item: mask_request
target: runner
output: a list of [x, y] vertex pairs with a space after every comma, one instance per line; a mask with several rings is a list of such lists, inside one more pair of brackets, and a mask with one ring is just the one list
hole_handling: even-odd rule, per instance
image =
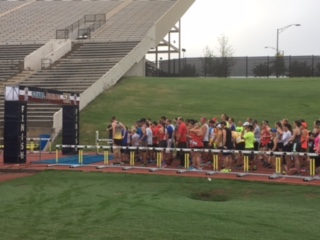
[[229, 128], [230, 128], [229, 119], [228, 115], [224, 113], [225, 114], [223, 114], [220, 116], [221, 122], [224, 121], [226, 122], [226, 127]]
[[316, 174], [320, 176], [320, 127], [320, 123], [317, 125], [316, 126], [317, 132], [315, 132], [315, 136], [316, 134], [317, 136], [315, 139], [314, 148], [314, 152], [319, 154], [316, 158], [315, 156], [315, 164], [316, 170]]
[[[292, 150], [292, 145], [290, 144], [290, 140], [292, 136], [292, 126], [288, 123], [284, 123], [283, 126], [283, 133], [282, 137], [283, 147], [283, 152], [291, 152]], [[287, 173], [289, 171], [292, 164], [292, 162], [290, 156], [284, 155], [283, 156], [283, 163], [284, 169], [285, 169], [283, 173]]]
[[[254, 142], [255, 140], [253, 130], [253, 126], [251, 125], [249, 125], [245, 127], [246, 129], [245, 134], [243, 131], [242, 137], [245, 141], [245, 150], [248, 151], [254, 151]], [[252, 154], [246, 154], [244, 155], [248, 156], [250, 163], [250, 169], [253, 170], [257, 170], [257, 168], [254, 163], [254, 155]]]
[[[275, 128], [271, 130], [271, 139], [269, 143], [268, 144], [268, 149], [272, 152], [279, 151], [278, 147], [279, 139], [277, 135], [277, 129]], [[270, 154], [268, 158], [268, 162], [267, 162], [262, 165], [267, 168], [275, 168], [276, 166], [276, 156], [272, 154]]]
[[[271, 134], [270, 129], [268, 125], [268, 121], [266, 120], [262, 122], [262, 129], [261, 133], [260, 150], [263, 151], [268, 151], [268, 143], [270, 142], [271, 138]], [[268, 156], [266, 154], [262, 154], [261, 156], [260, 154], [260, 159], [263, 163], [267, 162]]]
[[[241, 138], [241, 133], [240, 133], [236, 131], [232, 131], [232, 137], [234, 145], [236, 150], [243, 151], [245, 148], [245, 143], [244, 139]], [[236, 162], [236, 168], [239, 169], [243, 168], [243, 155], [241, 152], [237, 155]]]
[[[153, 147], [153, 138], [152, 127], [151, 129], [150, 125], [148, 120], [146, 123], [146, 127], [147, 143], [147, 147], [149, 148]], [[148, 148], [147, 153], [147, 158], [150, 163], [151, 163], [153, 159], [154, 161], [153, 156], [153, 150], [149, 150]]]
[[[173, 148], [173, 144], [174, 130], [173, 126], [171, 122], [171, 120], [167, 119], [166, 122], [166, 136], [167, 146], [165, 147], [169, 148]], [[166, 152], [166, 161], [167, 165], [171, 165], [173, 161], [173, 158], [172, 151], [169, 149]]]
[[143, 147], [140, 150], [141, 155], [143, 163], [143, 166], [147, 166], [147, 149], [144, 148], [147, 148], [147, 136], [146, 127], [147, 129], [146, 122], [146, 118], [145, 120], [144, 118], [140, 120], [141, 132], [141, 134], [139, 134], [140, 138], [140, 147]]
[[[308, 126], [306, 122], [304, 121], [301, 122], [301, 128], [300, 126], [301, 132], [301, 152], [307, 153], [308, 151], [309, 133], [307, 127], [308, 129]], [[309, 158], [305, 156], [302, 156], [301, 159], [301, 167], [305, 167], [306, 165], [307, 160], [309, 160]]]
[[[190, 148], [195, 149], [203, 149], [204, 145], [203, 140], [203, 131], [200, 126], [200, 123], [195, 123], [193, 127], [189, 130], [190, 142]], [[191, 166], [190, 170], [202, 170], [201, 167], [201, 152], [193, 151], [191, 152], [192, 162], [192, 168]]]
[[[122, 129], [122, 136], [123, 138], [122, 143], [122, 147], [127, 147], [129, 146], [130, 138], [130, 134], [127, 127], [124, 128], [126, 129]], [[122, 162], [125, 163], [129, 161], [129, 150], [124, 148], [122, 148], [121, 151]]]
[[[253, 120], [253, 129], [254, 129], [253, 131], [255, 139], [254, 145], [254, 149], [255, 151], [259, 151], [260, 144], [261, 132], [260, 127], [257, 120]], [[259, 155], [255, 155], [255, 160], [260, 160], [258, 159]]]
[[[177, 137], [176, 142], [177, 140], [177, 148], [186, 148], [187, 146], [187, 127], [185, 123], [184, 122], [183, 118], [179, 117], [178, 120], [179, 127], [178, 128]], [[185, 154], [186, 153], [182, 152], [179, 154], [180, 160], [180, 166], [182, 167], [184, 166], [184, 162]]]
[[236, 126], [234, 122], [234, 118], [229, 118], [229, 122], [228, 120], [230, 126], [230, 130], [232, 131], [236, 131]]
[[[227, 128], [227, 124], [226, 121], [221, 121], [220, 123], [222, 130], [222, 134], [223, 144], [221, 149], [226, 150], [231, 150], [233, 149], [232, 136], [231, 132], [229, 128]], [[231, 152], [223, 152], [222, 154], [223, 156], [223, 160], [224, 166], [225, 168], [220, 172], [231, 172], [232, 170], [232, 165]]]
[[[200, 119], [201, 125], [202, 123], [201, 128], [203, 139], [203, 145], [205, 149], [208, 149], [209, 147], [209, 131], [210, 133], [209, 125], [207, 123], [207, 119], [204, 117], [203, 117]], [[200, 155], [202, 155], [202, 159], [204, 162], [208, 162], [209, 160], [209, 154], [205, 152], [204, 152]]]
[[[293, 152], [298, 153], [302, 152], [301, 151], [301, 131], [300, 126], [301, 128], [301, 122], [298, 120], [296, 120], [295, 123], [295, 127], [293, 132], [293, 136], [291, 137], [290, 141], [293, 145]], [[301, 170], [300, 172], [301, 165], [300, 158], [297, 154], [293, 157], [295, 169], [296, 171], [294, 175], [301, 175]]]
[[120, 122], [115, 118], [117, 117], [112, 117], [112, 131], [114, 150], [113, 148], [114, 156], [114, 160], [115, 158], [114, 164], [120, 164], [121, 162], [121, 155], [120, 148], [117, 148], [122, 146], [122, 142], [123, 138], [122, 130], [125, 129], [125, 126]]

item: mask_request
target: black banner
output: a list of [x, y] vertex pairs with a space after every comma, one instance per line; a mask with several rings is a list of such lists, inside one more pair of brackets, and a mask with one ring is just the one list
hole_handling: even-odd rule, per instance
[[6, 86], [6, 101], [10, 101], [33, 102], [46, 103], [61, 105], [74, 105], [78, 106], [80, 101], [80, 97], [79, 93], [64, 92], [53, 90], [43, 89], [35, 87], [25, 86], [12, 87]]
[[[62, 144], [65, 145], [78, 145], [79, 143], [79, 107], [77, 106], [63, 106], [63, 115]], [[73, 154], [77, 152], [78, 151], [74, 148], [63, 148], [62, 151], [63, 154]]]
[[26, 146], [27, 124], [27, 104], [22, 102], [10, 101], [5, 101], [5, 111], [4, 134], [4, 163], [26, 163]]

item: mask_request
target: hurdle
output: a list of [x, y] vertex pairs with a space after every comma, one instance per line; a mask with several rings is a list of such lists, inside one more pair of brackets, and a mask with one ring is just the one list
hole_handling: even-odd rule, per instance
[[283, 176], [281, 170], [281, 161], [282, 161], [281, 157], [277, 156], [276, 157], [276, 169], [275, 173], [270, 176], [269, 175], [269, 179], [271, 179], [282, 178]]
[[157, 155], [156, 162], [156, 166], [158, 167], [154, 168], [149, 169], [150, 172], [155, 172], [161, 170], [162, 164], [162, 154], [161, 152], [157, 152], [156, 157]]
[[96, 131], [95, 139], [96, 149], [97, 154], [100, 154], [99, 150], [101, 149], [100, 146], [99, 142], [100, 143], [101, 142], [105, 142], [109, 145], [107, 146], [111, 146], [113, 142], [113, 140], [111, 139], [103, 138], [99, 138], [99, 131]]
[[[88, 164], [84, 164], [84, 150], [87, 149], [94, 149], [97, 147], [94, 145], [56, 145], [55, 158], [55, 163], [53, 164], [48, 164], [47, 167], [64, 166], [70, 167], [71, 168], [90, 167], [94, 167], [97, 165]], [[69, 163], [61, 163], [59, 159], [59, 152], [60, 152], [62, 148], [75, 148], [78, 153], [77, 158], [78, 162], [77, 164]], [[104, 162], [107, 162], [106, 157], [108, 157], [108, 155], [106, 152], [108, 151], [108, 147], [105, 147], [101, 146], [98, 148], [103, 149], [104, 149]]]
[[[37, 150], [41, 151], [39, 141], [45, 140], [46, 141], [48, 141], [49, 147], [49, 151], [51, 154], [52, 148], [52, 139], [50, 138], [43, 138], [39, 137], [39, 138], [32, 137], [28, 137], [26, 138], [27, 144], [26, 148], [30, 151], [28, 152], [32, 153], [36, 150]], [[0, 149], [3, 149], [4, 147], [4, 145], [0, 145]], [[4, 138], [2, 137], [0, 137], [0, 141], [1, 139], [3, 142]], [[38, 140], [38, 143], [35, 142], [37, 142]]]
[[[237, 150], [197, 149], [183, 148], [170, 148], [136, 147], [104, 146], [98, 146], [99, 149], [104, 151], [103, 165], [96, 165], [84, 164], [83, 154], [83, 150], [97, 148], [97, 146], [75, 145], [57, 145], [56, 156], [56, 164], [48, 165], [49, 166], [69, 166], [73, 168], [80, 167], [94, 167], [98, 169], [111, 168], [120, 168], [126, 171], [133, 169], [142, 169], [150, 171], [148, 172], [167, 171], [174, 171], [179, 174], [182, 174], [188, 172], [203, 173], [207, 175], [222, 174], [235, 174], [239, 177], [254, 176], [264, 176], [270, 179], [283, 178], [294, 178], [301, 179], [305, 181], [311, 181], [320, 179], [319, 177], [315, 176], [315, 162], [314, 158], [319, 156], [319, 154], [311, 153], [298, 153], [292, 152], [290, 153], [265, 151], [263, 152], [259, 151]], [[285, 155], [292, 156], [307, 156], [312, 157], [310, 161], [310, 177], [289, 175], [282, 174], [282, 161], [281, 157]], [[250, 172], [249, 165], [249, 155], [252, 154], [263, 154], [261, 153], [271, 156], [276, 156], [275, 172], [271, 175], [267, 173], [262, 173]], [[243, 164], [243, 172], [235, 171], [224, 173], [219, 171], [219, 163], [218, 154], [224, 152], [240, 153], [244, 155]], [[212, 163], [212, 170], [208, 171], [199, 170], [195, 171], [189, 169], [191, 160], [190, 156], [192, 152], [199, 152], [208, 151], [213, 154]], [[183, 169], [167, 168], [162, 167], [162, 151], [178, 151], [184, 154], [184, 164]], [[126, 149], [130, 151], [130, 159], [129, 166], [123, 166], [119, 165], [115, 166], [109, 164], [109, 151], [113, 148]], [[136, 150], [150, 150], [157, 151], [156, 158], [156, 167], [152, 166], [149, 167], [145, 166], [135, 166], [135, 154]], [[78, 160], [78, 164], [69, 164], [59, 163], [58, 154], [59, 149], [64, 147], [72, 147], [79, 150]]]
[[[122, 170], [126, 170], [125, 171], [133, 169], [135, 164], [135, 151], [133, 151], [136, 149], [131, 150], [129, 154], [130, 154], [130, 158], [129, 163], [130, 166], [123, 167]], [[126, 148], [129, 149], [129, 148], [130, 147]]]
[[244, 177], [250, 175], [249, 170], [250, 169], [249, 164], [249, 157], [248, 155], [244, 155], [244, 160], [243, 169], [243, 173], [241, 173], [237, 174], [237, 177]]
[[185, 173], [189, 171], [190, 159], [190, 153], [185, 153], [184, 156], [184, 169], [181, 169], [176, 172], [180, 174]]
[[310, 177], [307, 177], [303, 179], [303, 181], [308, 182], [310, 182], [316, 180], [320, 180], [320, 178], [318, 177], [316, 177], [316, 171], [315, 162], [315, 158], [311, 158], [310, 161]]
[[214, 171], [209, 171], [205, 174], [208, 175], [213, 175], [219, 173], [219, 167], [218, 154], [213, 154], [212, 169]]

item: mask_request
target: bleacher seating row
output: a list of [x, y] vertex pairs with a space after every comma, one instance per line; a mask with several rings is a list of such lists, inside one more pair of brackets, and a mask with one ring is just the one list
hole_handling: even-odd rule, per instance
[[[81, 18], [86, 14], [107, 13], [125, 1], [113, 1], [115, 0], [103, 1], [37, 1], [22, 8], [18, 9], [13, 13], [0, 18], [1, 31], [0, 32], [0, 44], [28, 42], [31, 43], [45, 43], [49, 40], [55, 38], [56, 30], [65, 28], [76, 21]], [[146, 1], [138, 0], [132, 2], [117, 14], [108, 19], [106, 23], [92, 38], [96, 40], [111, 41], [134, 41], [141, 40], [150, 28], [175, 2], [171, 0], [165, 1]], [[0, 1], [0, 9], [4, 3]]]
[[19, 44], [21, 45], [0, 45], [0, 82], [8, 79], [12, 77], [23, 70], [23, 63], [24, 57], [28, 55], [40, 47], [41, 45], [37, 44], [33, 44], [29, 45]]
[[[62, 58], [50, 68], [39, 71], [22, 81], [19, 85], [38, 87], [62, 91], [82, 93], [84, 91], [106, 73], [134, 48], [139, 42], [89, 42], [87, 43], [76, 43], [73, 47], [74, 50]], [[36, 103], [38, 104], [31, 104], [28, 108], [28, 121], [30, 122], [39, 120], [38, 114], [41, 113], [41, 120], [52, 124], [52, 115], [57, 111], [57, 107], [46, 108], [46, 104]], [[0, 112], [3, 111], [0, 105]]]
[[[50, 40], [56, 38], [57, 30], [63, 30], [81, 19], [86, 15], [95, 14], [102, 14], [106, 16], [106, 22], [91, 34], [90, 39], [80, 39], [77, 35], [78, 41], [74, 41], [72, 50], [52, 65], [42, 70], [25, 74], [19, 73], [23, 76], [17, 84], [43, 88], [54, 89], [62, 91], [82, 93], [112, 69], [118, 66], [117, 73], [124, 74], [131, 68], [130, 64], [138, 63], [155, 43], [151, 41], [156, 41], [159, 36], [145, 38], [149, 30], [168, 12], [173, 11], [171, 7], [177, 2], [188, 2], [183, 0], [16, 0], [4, 1], [0, 0], [0, 84], [10, 84], [16, 81], [14, 76], [21, 71], [24, 58]], [[36, 103], [28, 104], [28, 123], [36, 126], [43, 122], [52, 128], [53, 115], [59, 108], [58, 106]], [[3, 126], [3, 87], [0, 91], [0, 130]], [[116, 79], [112, 78], [112, 85], [120, 78], [116, 75]], [[122, 60], [126, 63], [125, 67], [118, 64]], [[135, 48], [134, 54], [127, 56]], [[166, 25], [166, 29], [172, 27]]]

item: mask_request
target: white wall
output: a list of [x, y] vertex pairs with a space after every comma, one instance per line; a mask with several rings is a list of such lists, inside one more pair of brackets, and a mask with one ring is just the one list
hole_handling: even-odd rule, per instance
[[103, 76], [87, 89], [80, 95], [80, 111], [86, 106], [93, 100], [101, 93], [112, 86], [116, 84], [120, 78], [126, 74], [132, 67], [132, 66], [137, 65], [136, 73], [141, 72], [141, 67], [138, 71], [139, 67], [138, 66], [142, 63], [146, 53], [154, 44], [155, 29], [153, 27], [145, 38], [126, 56]]
[[130, 77], [144, 77], [145, 75], [146, 69], [145, 64], [146, 66], [145, 61], [145, 57], [143, 57], [143, 59], [139, 62], [133, 65], [125, 75], [125, 76]]
[[53, 63], [59, 59], [71, 50], [72, 45], [70, 40], [68, 39], [66, 40], [57, 39], [51, 40], [47, 43], [24, 58], [24, 69], [33, 70], [41, 70], [41, 59], [50, 59], [52, 64]]

